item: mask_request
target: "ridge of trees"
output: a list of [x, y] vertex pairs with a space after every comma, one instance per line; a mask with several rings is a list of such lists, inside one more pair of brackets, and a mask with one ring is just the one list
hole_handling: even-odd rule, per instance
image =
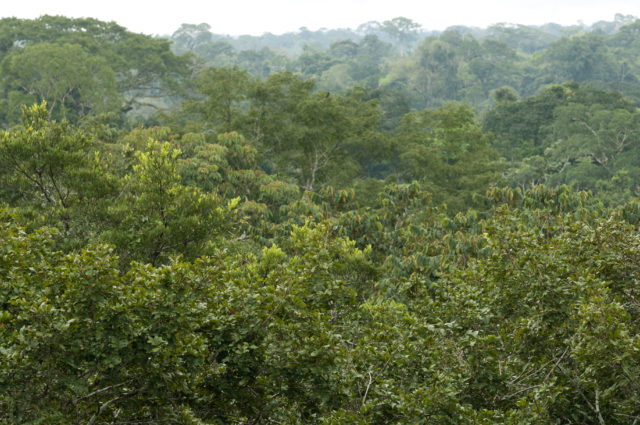
[[185, 24], [171, 36], [174, 52], [193, 52], [210, 66], [234, 66], [248, 70], [253, 76], [266, 77], [274, 72], [289, 70], [316, 80], [319, 88], [334, 91], [342, 91], [358, 86], [383, 93], [387, 96], [406, 98], [414, 109], [438, 106], [453, 100], [472, 105], [479, 110], [490, 106], [490, 93], [504, 86], [512, 87], [522, 96], [531, 96], [545, 85], [573, 81], [603, 88], [624, 91], [627, 96], [638, 102], [638, 70], [635, 64], [638, 51], [634, 35], [638, 23], [633, 16], [616, 15], [613, 22], [602, 21], [590, 26], [562, 26], [550, 24], [539, 27], [499, 24], [483, 30], [456, 26], [441, 32], [421, 32], [418, 24], [406, 18], [362, 24], [356, 31], [336, 30], [311, 32], [305, 29], [280, 36], [283, 44], [277, 44], [278, 37], [268, 34], [261, 37], [241, 36], [237, 38], [213, 34], [207, 24], [194, 25]]

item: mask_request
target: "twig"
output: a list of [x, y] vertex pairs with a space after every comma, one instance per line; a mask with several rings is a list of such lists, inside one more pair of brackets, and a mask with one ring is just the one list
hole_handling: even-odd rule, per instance
[[101, 404], [97, 411], [90, 419], [87, 423], [87, 425], [93, 425], [98, 418], [107, 407], [119, 400], [132, 396], [145, 390], [147, 387], [146, 385], [138, 389], [135, 389], [105, 402], [105, 403]]
[[598, 416], [598, 418], [600, 425], [606, 425], [600, 411], [599, 400], [599, 390], [596, 386], [595, 397], [595, 407], [594, 411]]
[[567, 346], [564, 351], [560, 357], [544, 378], [543, 383], [546, 382], [549, 377], [557, 367], [564, 357], [568, 351], [569, 350], [569, 346]]
[[122, 383], [109, 386], [94, 391], [84, 396], [79, 398], [78, 401], [91, 397], [94, 395], [107, 391], [111, 389], [120, 387], [127, 384], [128, 383], [132, 381], [128, 381]]
[[115, 425], [118, 417], [122, 410], [122, 408], [120, 408], [114, 413], [114, 417], [113, 420], [111, 424], [114, 425]]
[[[542, 382], [539, 384], [534, 385], [517, 391], [501, 398], [501, 400], [506, 400], [515, 396], [523, 392], [537, 388], [544, 384], [548, 379], [553, 372], [558, 366], [570, 348], [568, 346], [564, 351], [553, 366], [545, 376]], [[550, 362], [550, 361], [541, 366], [543, 367]], [[528, 376], [536, 372], [533, 372], [527, 375]], [[542, 369], [540, 368], [535, 371]], [[511, 381], [514, 382], [516, 381]]]
[[640, 415], [635, 416], [631, 415], [624, 414], [620, 413], [614, 413], [615, 416], [618, 416], [630, 418], [634, 418], [634, 423], [633, 421], [632, 425], [636, 425], [640, 419]]
[[513, 397], [523, 392], [525, 392], [536, 388], [542, 385], [543, 384], [537, 384], [532, 386], [531, 386], [517, 391], [501, 398], [502, 399], [499, 399], [503, 401]]
[[372, 377], [371, 372], [368, 372], [369, 377], [369, 381], [366, 388], [365, 393], [362, 400], [362, 407], [365, 404], [369, 389], [372, 383]]

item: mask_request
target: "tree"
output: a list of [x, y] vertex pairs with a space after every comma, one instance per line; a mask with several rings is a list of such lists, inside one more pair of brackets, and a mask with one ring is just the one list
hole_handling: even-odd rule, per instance
[[515, 65], [518, 58], [515, 51], [505, 44], [492, 40], [484, 40], [481, 45], [480, 54], [468, 62], [468, 67], [472, 74], [476, 76], [483, 90], [485, 97], [491, 90], [507, 84], [515, 85], [519, 83], [513, 76], [517, 73]]
[[[618, 92], [598, 90], [572, 83], [559, 86], [550, 86], [538, 94], [526, 99], [518, 100], [511, 97], [497, 99], [495, 108], [487, 113], [484, 120], [485, 128], [493, 131], [497, 138], [496, 149], [511, 162], [508, 177], [522, 188], [532, 183], [544, 183], [554, 186], [565, 184], [598, 192], [602, 199], [628, 199], [636, 189], [632, 182], [637, 174], [637, 166], [634, 153], [637, 146], [638, 123], [634, 106]], [[610, 183], [615, 178], [618, 182], [628, 181], [617, 190]], [[498, 90], [496, 96], [503, 92]]]
[[133, 260], [145, 261], [153, 265], [165, 263], [172, 256], [182, 255], [186, 258], [192, 258], [202, 254], [206, 245], [222, 235], [230, 225], [230, 213], [237, 204], [238, 199], [231, 201], [225, 207], [219, 198], [212, 194], [202, 193], [198, 188], [181, 186], [177, 167], [180, 151], [172, 148], [168, 142], [162, 143], [150, 139], [145, 151], [136, 153], [137, 163], [133, 168], [133, 174], [124, 177], [122, 198], [108, 210], [114, 224], [112, 229], [104, 233], [102, 238], [115, 244], [118, 249], [124, 268]]
[[414, 22], [407, 18], [401, 17], [397, 17], [382, 23], [381, 30], [385, 33], [392, 39], [396, 41], [400, 48], [401, 55], [405, 54], [410, 46], [410, 44], [418, 38], [418, 29], [420, 28], [420, 24]]
[[192, 51], [200, 45], [211, 41], [212, 33], [210, 32], [211, 26], [205, 23], [202, 23], [197, 25], [193, 24], [182, 24], [179, 29], [172, 34], [171, 38], [174, 42], [174, 49], [182, 53]]
[[492, 140], [491, 136], [483, 133], [480, 127], [475, 123], [473, 111], [469, 108], [460, 104], [451, 103], [435, 110], [426, 110], [416, 113], [408, 113], [400, 124], [400, 131], [397, 144], [404, 147], [400, 157], [404, 174], [403, 178], [407, 181], [416, 180], [423, 182], [429, 190], [433, 191], [434, 197], [437, 203], [446, 202], [454, 212], [470, 206], [473, 193], [481, 192], [500, 181], [499, 172], [502, 168], [497, 154], [491, 146]]
[[457, 64], [455, 60], [455, 53], [448, 44], [436, 39], [430, 38], [425, 38], [418, 47], [414, 53], [414, 58], [415, 74], [410, 77], [411, 87], [418, 92], [420, 96], [420, 107], [434, 107], [437, 103], [438, 99], [455, 99], [457, 68]]
[[5, 209], [0, 214], [0, 236], [2, 255], [0, 262], [0, 340], [0, 421], [6, 423], [96, 424], [100, 421], [184, 421], [188, 410], [184, 405], [184, 397], [190, 394], [204, 363], [206, 340], [194, 332], [206, 323], [207, 309], [203, 302], [206, 289], [189, 277], [189, 265], [175, 262], [171, 268], [155, 269], [136, 264], [126, 276], [121, 275], [112, 248], [104, 245], [93, 245], [81, 250], [64, 253], [52, 248], [55, 230], [44, 228], [27, 235], [24, 229], [17, 226]]
[[501, 24], [496, 24], [488, 28], [489, 33], [491, 38], [507, 44], [513, 49], [529, 54], [545, 48], [559, 37], [541, 29], [523, 25]]
[[367, 139], [371, 140], [371, 132], [377, 128], [379, 115], [376, 102], [364, 102], [354, 98], [342, 98], [323, 93], [317, 93], [303, 99], [293, 117], [293, 121], [297, 126], [293, 137], [278, 146], [280, 168], [296, 176], [302, 187], [310, 191], [327, 182], [330, 176], [349, 179], [351, 174], [349, 168], [356, 166], [346, 153], [364, 148]]
[[[516, 414], [523, 416], [513, 423], [549, 423], [575, 421], [591, 424], [622, 424], [638, 416], [638, 408], [628, 404], [639, 396], [639, 389], [633, 380], [639, 364], [636, 356], [631, 355], [634, 323], [638, 310], [629, 285], [637, 265], [628, 254], [638, 242], [638, 236], [618, 213], [610, 214], [598, 208], [586, 193], [573, 193], [565, 187], [555, 190], [538, 186], [524, 192], [504, 191], [499, 196], [506, 195], [483, 226], [485, 255], [472, 262], [467, 269], [454, 271], [447, 282], [441, 282], [436, 290], [435, 305], [446, 305], [445, 310], [436, 313], [445, 321], [454, 321], [452, 338], [460, 340], [459, 352], [467, 353], [469, 385], [460, 396], [477, 410], [500, 411], [506, 416]], [[472, 336], [467, 343], [462, 342], [466, 335]]]
[[533, 96], [516, 101], [513, 93], [505, 92], [500, 89], [496, 92], [497, 97], [502, 94], [507, 96], [506, 101], [499, 101], [496, 97], [496, 106], [486, 113], [483, 120], [483, 128], [493, 133], [497, 139], [495, 146], [499, 153], [509, 160], [519, 160], [525, 157], [536, 155], [542, 155], [547, 147], [546, 140], [550, 126], [554, 119], [554, 111], [556, 107], [567, 104], [567, 98], [573, 94], [576, 87], [568, 84], [563, 86], [555, 85], [549, 86]]
[[236, 54], [235, 50], [231, 44], [225, 41], [218, 41], [216, 42], [204, 43], [196, 47], [194, 52], [205, 61], [206, 64], [210, 66], [230, 66], [234, 61]]
[[[610, 179], [621, 169], [623, 164], [635, 170], [638, 165], [633, 159], [640, 145], [640, 114], [623, 109], [610, 109], [598, 104], [590, 106], [572, 103], [556, 109], [552, 135], [554, 142], [546, 153], [551, 164], [557, 171], [558, 175], [552, 177], [552, 181], [566, 179], [563, 183], [575, 185], [579, 188], [596, 190], [596, 179]], [[578, 168], [585, 168], [581, 173]]]
[[121, 106], [122, 111], [127, 112], [135, 108], [149, 107], [151, 111], [166, 110], [177, 107], [179, 103], [175, 98], [186, 96], [186, 88], [198, 67], [198, 61], [188, 54], [177, 56], [170, 50], [170, 42], [164, 39], [129, 33], [114, 47], [115, 53], [112, 57], [114, 70], [117, 74], [117, 80], [118, 86], [125, 99], [125, 103]]
[[[60, 16], [45, 16], [32, 20], [0, 19], [0, 58], [6, 55], [18, 57], [26, 50], [35, 49], [36, 57], [42, 66], [28, 71], [27, 76], [38, 72], [51, 74], [66, 69], [63, 77], [80, 76], [83, 83], [88, 77], [99, 81], [107, 88], [97, 86], [80, 94], [110, 105], [118, 112], [125, 112], [138, 107], [149, 107], [155, 110], [166, 106], [172, 96], [181, 93], [181, 86], [191, 74], [190, 66], [192, 59], [188, 56], [178, 57], [171, 52], [169, 40], [132, 33], [112, 22], [104, 22], [90, 18], [73, 19]], [[44, 46], [52, 46], [54, 55], [65, 59], [49, 71], [47, 64], [48, 51]], [[41, 100], [19, 98], [15, 93], [12, 102], [18, 105], [22, 103], [30, 104]], [[111, 104], [113, 97], [109, 80], [115, 75], [117, 104]], [[75, 57], [66, 50], [67, 45], [75, 46], [72, 51]], [[64, 65], [65, 60], [80, 73]], [[96, 74], [87, 76], [85, 69], [89, 69]], [[66, 78], [67, 83], [73, 84], [73, 78]], [[42, 48], [36, 46], [44, 43]]]
[[614, 60], [604, 41], [603, 37], [595, 34], [588, 34], [577, 37], [571, 38], [564, 38], [552, 44], [545, 53], [551, 66], [551, 71], [561, 78], [560, 82], [567, 79], [579, 82], [594, 80], [612, 81], [616, 79]]
[[1, 65], [4, 75], [2, 80], [3, 90], [9, 100], [8, 107], [17, 111], [23, 102], [29, 103], [46, 101], [49, 109], [49, 117], [77, 119], [84, 116], [110, 110], [119, 105], [121, 100], [116, 87], [115, 75], [103, 58], [91, 55], [79, 45], [43, 43], [25, 46], [22, 50], [15, 50], [4, 59]]
[[1, 176], [11, 190], [4, 194], [14, 205], [21, 205], [25, 212], [30, 211], [47, 217], [50, 225], [59, 225], [64, 229], [66, 241], [73, 244], [76, 238], [86, 240], [95, 230], [90, 223], [102, 207], [103, 202], [109, 198], [113, 185], [108, 171], [104, 169], [97, 153], [92, 150], [93, 145], [83, 131], [72, 128], [68, 122], [57, 123], [49, 120], [48, 106], [44, 103], [22, 108], [22, 125], [12, 130], [0, 133], [0, 163], [6, 174]]
[[293, 69], [306, 76], [317, 78], [325, 71], [335, 64], [336, 60], [324, 52], [319, 51], [307, 45], [305, 45], [302, 52], [293, 65]]
[[191, 156], [184, 155], [180, 160], [179, 169], [182, 184], [197, 187], [204, 192], [217, 194], [227, 199], [239, 198], [238, 208], [240, 217], [239, 221], [242, 229], [236, 232], [250, 234], [261, 240], [268, 237], [272, 224], [278, 223], [284, 206], [298, 199], [300, 190], [296, 185], [286, 182], [264, 172], [258, 165], [258, 152], [256, 148], [245, 141], [244, 137], [236, 132], [219, 134], [215, 143], [208, 143], [202, 135], [184, 135], [181, 141], [183, 146], [187, 140], [198, 138]]
[[246, 98], [250, 81], [248, 73], [237, 68], [221, 67], [223, 68], [207, 68], [198, 76], [197, 83], [199, 92], [206, 97], [203, 102], [190, 102], [187, 107], [197, 112], [208, 125], [220, 132], [228, 132], [234, 130], [240, 114], [238, 104]]
[[314, 80], [304, 80], [290, 72], [284, 71], [275, 73], [263, 80], [257, 80], [251, 88], [249, 110], [243, 124], [242, 132], [261, 150], [273, 149], [277, 151], [283, 149], [288, 140], [294, 138], [299, 130], [294, 117], [303, 101], [312, 95], [315, 85]]

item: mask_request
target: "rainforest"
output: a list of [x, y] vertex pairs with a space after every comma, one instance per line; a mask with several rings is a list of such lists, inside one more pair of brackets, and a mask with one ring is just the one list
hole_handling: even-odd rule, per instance
[[0, 18], [0, 424], [363, 424], [639, 424], [640, 411], [640, 19], [624, 15], [590, 25], [496, 25], [486, 28], [458, 26], [428, 33], [408, 17], [365, 23], [356, 28], [233, 37], [214, 33], [208, 24], [184, 24], [170, 35], [153, 37], [132, 32], [114, 22], [46, 15], [36, 19]]

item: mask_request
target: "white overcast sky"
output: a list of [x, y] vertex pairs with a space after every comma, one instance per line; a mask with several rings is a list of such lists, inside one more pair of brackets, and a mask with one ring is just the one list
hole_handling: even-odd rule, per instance
[[583, 22], [589, 24], [601, 20], [611, 21], [616, 13], [627, 15], [640, 16], [640, 0], [199, 0], [153, 0], [0, 0], [0, 17], [34, 18], [44, 14], [74, 17], [93, 17], [107, 21], [114, 21], [132, 31], [150, 34], [171, 34], [183, 23], [209, 23], [215, 33], [235, 35], [246, 34], [260, 35], [266, 32], [277, 34], [296, 30], [303, 26], [313, 30], [321, 28], [356, 28], [359, 24], [373, 20], [381, 22], [399, 16], [407, 17], [420, 24], [427, 30], [441, 30], [452, 25], [463, 25], [484, 27], [497, 23], [541, 24], [551, 22], [567, 25]]

